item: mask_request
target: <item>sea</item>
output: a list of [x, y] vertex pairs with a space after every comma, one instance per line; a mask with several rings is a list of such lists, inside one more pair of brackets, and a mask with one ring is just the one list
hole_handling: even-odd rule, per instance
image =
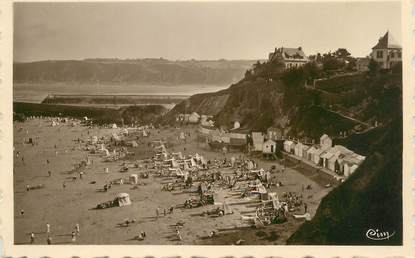
[[15, 83], [13, 86], [13, 101], [17, 102], [40, 103], [50, 94], [93, 94], [126, 95], [130, 94], [135, 95], [188, 95], [186, 96], [202, 93], [214, 92], [225, 89], [230, 85], [128, 85], [106, 84], [87, 84], [65, 83], [47, 83], [43, 84], [37, 83]]

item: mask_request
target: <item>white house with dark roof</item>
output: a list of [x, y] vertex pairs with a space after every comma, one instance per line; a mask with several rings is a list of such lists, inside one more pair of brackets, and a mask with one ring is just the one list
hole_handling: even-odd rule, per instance
[[272, 62], [277, 60], [282, 62], [285, 66], [286, 69], [301, 67], [309, 61], [308, 57], [305, 54], [301, 47], [295, 48], [288, 48], [282, 47], [280, 48], [275, 48], [275, 51], [269, 54], [269, 61]]
[[400, 45], [399, 45], [388, 31], [384, 36], [380, 38], [378, 42], [372, 49], [371, 58], [378, 63], [382, 69], [390, 69], [393, 65], [398, 63], [402, 61], [402, 49]]

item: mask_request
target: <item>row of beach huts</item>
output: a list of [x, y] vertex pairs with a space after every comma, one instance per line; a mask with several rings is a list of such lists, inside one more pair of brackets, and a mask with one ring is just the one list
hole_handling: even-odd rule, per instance
[[295, 156], [295, 157], [305, 161], [327, 169], [340, 175], [347, 177], [354, 173], [354, 172], [361, 164], [365, 160], [365, 156], [360, 155], [352, 151], [341, 145], [333, 145], [332, 140], [326, 133], [320, 137], [320, 143], [312, 146], [290, 140], [285, 140], [283, 146], [285, 152]]
[[[333, 145], [332, 139], [326, 134], [320, 136], [320, 142], [315, 144], [314, 141], [305, 143], [298, 140], [291, 139], [287, 139], [282, 135], [281, 131], [270, 127], [266, 134], [259, 132], [251, 132], [250, 130], [240, 128], [240, 124], [236, 121], [233, 128], [229, 130], [224, 130], [213, 126], [213, 123], [208, 116], [199, 116], [194, 112], [188, 116], [192, 122], [200, 124], [198, 131], [199, 139], [207, 142], [213, 147], [217, 147], [221, 148], [225, 147], [229, 149], [233, 148], [243, 150], [250, 152], [261, 152], [265, 155], [272, 155], [278, 151], [277, 142], [283, 142], [283, 151], [288, 154], [292, 155], [299, 160], [306, 163], [321, 167], [342, 176], [347, 177], [351, 175], [361, 164], [366, 158], [341, 145]], [[178, 116], [178, 120], [184, 119], [183, 114]]]
[[294, 140], [284, 140], [280, 137], [276, 138], [270, 137], [270, 133], [264, 134], [261, 132], [250, 132], [247, 130], [238, 129], [226, 131], [213, 127], [199, 126], [199, 136], [210, 143], [215, 143], [223, 147], [244, 149], [250, 152], [261, 152], [265, 155], [271, 155], [277, 152], [277, 141], [283, 141], [283, 151], [306, 163], [313, 164], [329, 170], [343, 176], [347, 177], [352, 174], [361, 164], [366, 158], [341, 145], [333, 145], [332, 140], [327, 134], [321, 135], [319, 144], [307, 144]]

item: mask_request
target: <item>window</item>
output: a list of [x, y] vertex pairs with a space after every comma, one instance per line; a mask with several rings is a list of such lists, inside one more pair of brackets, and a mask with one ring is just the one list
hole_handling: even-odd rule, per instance
[[393, 51], [390, 56], [392, 57], [390, 58], [394, 58], [395, 57], [395, 53]]
[[376, 57], [379, 58], [383, 58], [383, 51], [382, 50], [378, 50], [376, 53]]
[[401, 52], [398, 52], [398, 58], [401, 58], [402, 54]]

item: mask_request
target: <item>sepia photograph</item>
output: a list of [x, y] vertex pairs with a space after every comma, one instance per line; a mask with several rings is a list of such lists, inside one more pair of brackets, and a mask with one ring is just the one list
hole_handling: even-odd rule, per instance
[[403, 246], [403, 98], [401, 1], [337, 2], [115, 2], [14, 2], [13, 7], [13, 172], [13, 245], [238, 245]]

